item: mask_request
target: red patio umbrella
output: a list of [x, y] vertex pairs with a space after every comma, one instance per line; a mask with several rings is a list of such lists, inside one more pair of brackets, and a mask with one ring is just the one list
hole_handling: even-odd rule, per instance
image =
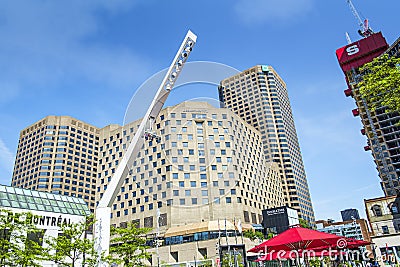
[[362, 240], [358, 240], [353, 238], [348, 238], [342, 237], [333, 245], [327, 245], [320, 247], [316, 247], [312, 249], [315, 251], [320, 251], [328, 249], [342, 250], [343, 249], [354, 249], [359, 247], [362, 246], [370, 245], [372, 243], [367, 241]]
[[268, 240], [257, 246], [250, 249], [249, 252], [269, 252], [273, 250], [277, 251], [280, 250], [301, 250], [317, 248], [332, 247], [336, 246], [336, 243], [341, 239], [345, 238], [337, 235], [320, 232], [318, 231], [300, 227], [294, 227], [296, 228], [291, 228], [280, 234]]
[[327, 257], [325, 256], [331, 257], [341, 255], [345, 255], [345, 252], [333, 251], [304, 251], [304, 255], [302, 252], [292, 251], [283, 251], [279, 252], [274, 252], [268, 253], [262, 256], [255, 260], [256, 262], [263, 261], [279, 260], [286, 259], [292, 259], [301, 258], [305, 255], [307, 257]]

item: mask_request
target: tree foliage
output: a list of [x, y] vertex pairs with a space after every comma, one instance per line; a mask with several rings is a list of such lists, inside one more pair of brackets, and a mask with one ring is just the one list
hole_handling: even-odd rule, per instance
[[248, 238], [253, 241], [257, 239], [262, 240], [264, 239], [264, 236], [262, 232], [250, 230], [246, 230], [248, 231], [244, 231], [243, 234], [244, 237]]
[[144, 259], [148, 259], [152, 256], [145, 249], [149, 248], [146, 244], [146, 234], [150, 232], [152, 228], [137, 228], [137, 224], [132, 222], [127, 224], [125, 228], [117, 228], [113, 226], [111, 228], [111, 232], [112, 236], [110, 250], [110, 262], [123, 263], [123, 267], [144, 266], [143, 261]]
[[237, 267], [244, 267], [244, 263], [242, 254], [235, 250], [233, 250], [229, 252], [231, 253], [227, 253], [223, 255], [221, 262], [221, 266], [224, 267], [236, 266]]
[[42, 240], [42, 233], [32, 222], [33, 215], [30, 213], [14, 213], [8, 210], [2, 209], [0, 212], [0, 266], [19, 266], [26, 267], [30, 266], [39, 267], [41, 266], [40, 261], [45, 258], [47, 251], [41, 246]]
[[299, 218], [299, 225], [304, 228], [312, 229], [312, 228], [308, 221], [302, 218]]
[[358, 85], [361, 96], [365, 99], [372, 110], [382, 106], [386, 107], [386, 111], [389, 112], [400, 111], [400, 58], [390, 57], [386, 54], [376, 58], [371, 62], [367, 63], [359, 69], [362, 74], [362, 81], [360, 81]]
[[68, 266], [72, 267], [77, 266], [77, 262], [81, 262], [82, 266], [89, 267], [96, 266], [97, 254], [94, 247], [94, 239], [86, 237], [86, 232], [91, 228], [94, 222], [92, 215], [79, 223], [65, 224], [61, 225], [60, 234], [56, 237], [49, 237], [45, 240], [51, 251], [48, 257], [49, 260], [53, 261], [61, 266]]

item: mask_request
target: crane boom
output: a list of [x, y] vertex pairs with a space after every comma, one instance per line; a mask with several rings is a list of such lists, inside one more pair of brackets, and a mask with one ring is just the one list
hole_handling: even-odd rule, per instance
[[366, 37], [367, 37], [374, 33], [373, 32], [371, 28], [369, 26], [368, 20], [366, 19], [363, 21], [357, 11], [351, 0], [346, 0], [348, 4], [351, 11], [356, 19], [359, 26], [359, 28], [358, 32], [361, 36]]
[[144, 142], [143, 134], [146, 134], [146, 141], [149, 133], [145, 129], [150, 124], [150, 129], [155, 120], [158, 116], [176, 81], [198, 37], [189, 30], [186, 35], [154, 97], [152, 102], [149, 107], [128, 147], [104, 193], [98, 204], [96, 211], [95, 235], [96, 249], [99, 255], [98, 262], [98, 266], [106, 266], [100, 259], [100, 255], [104, 253], [108, 254], [110, 239], [111, 207], [116, 197], [119, 192], [123, 182], [129, 173], [132, 166]]
[[348, 6], [349, 4], [350, 9], [357, 20], [358, 22], [358, 24], [361, 30], [362, 28], [363, 30], [364, 24], [356, 9], [353, 4], [351, 0], [347, 0]]

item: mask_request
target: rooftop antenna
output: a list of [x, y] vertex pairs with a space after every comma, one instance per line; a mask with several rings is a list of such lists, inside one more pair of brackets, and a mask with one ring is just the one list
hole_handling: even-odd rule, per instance
[[351, 39], [348, 33], [348, 32], [345, 33], [346, 37], [347, 43], [350, 44], [352, 43]]

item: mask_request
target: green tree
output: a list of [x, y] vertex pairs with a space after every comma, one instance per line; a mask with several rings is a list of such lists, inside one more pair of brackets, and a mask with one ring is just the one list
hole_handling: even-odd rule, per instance
[[230, 253], [228, 253], [224, 254], [222, 258], [221, 265], [223, 267], [228, 267], [233, 266], [244, 267], [243, 257], [242, 254], [235, 250], [231, 250]]
[[251, 230], [246, 230], [248, 231], [244, 231], [243, 234], [244, 237], [248, 238], [253, 241], [257, 239], [262, 240], [264, 239], [264, 236], [262, 232]]
[[33, 215], [30, 213], [14, 213], [8, 210], [2, 209], [0, 212], [0, 266], [19, 266], [26, 267], [30, 266], [39, 267], [41, 266], [40, 262], [46, 255], [46, 250], [41, 245], [43, 237], [43, 232], [36, 227], [32, 222]]
[[150, 232], [152, 228], [137, 228], [136, 223], [131, 223], [126, 224], [126, 227], [117, 228], [113, 226], [111, 228], [111, 234], [112, 236], [110, 249], [109, 262], [123, 263], [125, 267], [144, 266], [143, 261], [144, 259], [148, 259], [152, 256], [145, 250], [149, 248], [146, 244], [146, 234]]
[[321, 265], [321, 260], [317, 257], [308, 259], [307, 260], [309, 264], [309, 266], [314, 267], [320, 267]]
[[304, 228], [312, 229], [312, 227], [310, 226], [309, 222], [302, 218], [299, 218], [299, 225]]
[[372, 110], [382, 106], [386, 107], [386, 112], [400, 111], [400, 58], [390, 57], [386, 54], [376, 58], [371, 62], [367, 63], [360, 68], [360, 72], [362, 75], [362, 79], [358, 85], [360, 94], [367, 102], [367, 103]]
[[60, 229], [61, 233], [56, 237], [49, 237], [45, 240], [51, 251], [47, 259], [53, 261], [61, 266], [68, 266], [72, 267], [77, 266], [77, 262], [81, 262], [82, 266], [89, 267], [96, 266], [97, 254], [94, 248], [94, 241], [92, 238], [88, 238], [86, 233], [92, 226], [94, 222], [93, 220], [93, 216], [89, 216], [84, 220], [78, 223], [62, 224]]
[[267, 235], [266, 239], [268, 240], [274, 237], [275, 235], [275, 234], [271, 232], [270, 231]]

